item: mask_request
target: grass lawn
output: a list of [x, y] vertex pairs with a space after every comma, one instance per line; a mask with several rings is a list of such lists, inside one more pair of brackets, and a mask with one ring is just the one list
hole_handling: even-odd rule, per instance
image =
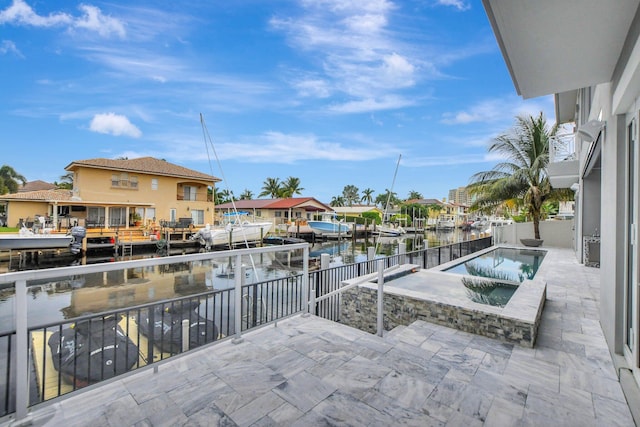
[[15, 233], [19, 232], [19, 228], [15, 227], [0, 227], [0, 233]]

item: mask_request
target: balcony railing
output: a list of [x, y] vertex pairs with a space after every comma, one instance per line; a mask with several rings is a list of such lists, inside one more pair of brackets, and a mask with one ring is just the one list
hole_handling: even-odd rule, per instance
[[[29, 407], [112, 377], [126, 371], [144, 367], [205, 344], [228, 338], [239, 340], [244, 331], [299, 313], [309, 312], [336, 321], [340, 321], [340, 290], [343, 281], [405, 263], [415, 264], [429, 268], [491, 246], [491, 237], [398, 254], [393, 256], [310, 272], [308, 243], [196, 254], [191, 255], [8, 273], [0, 276], [0, 283], [7, 293], [13, 287], [15, 294], [15, 308], [13, 314], [13, 328], [0, 333], [0, 371], [6, 373], [0, 387], [0, 419], [12, 413], [16, 420], [25, 419]], [[157, 270], [161, 275], [154, 280], [164, 280], [174, 286], [189, 282], [206, 282], [206, 270], [211, 271], [213, 260], [231, 264], [231, 259], [237, 269], [226, 272], [235, 285], [226, 289], [211, 289], [195, 294], [141, 304], [124, 304], [113, 310], [72, 316], [64, 320], [30, 325], [28, 296], [33, 287], [43, 287], [52, 290], [94, 278], [117, 277], [126, 270], [137, 271], [143, 276]], [[242, 258], [253, 255], [265, 257], [268, 253], [298, 262], [300, 266], [288, 276], [247, 284]], [[63, 370], [63, 350], [72, 356]], [[49, 348], [61, 350], [55, 356]]]
[[575, 141], [575, 134], [564, 134], [558, 135], [550, 139], [549, 154], [549, 162], [553, 163], [577, 160], [576, 146]]

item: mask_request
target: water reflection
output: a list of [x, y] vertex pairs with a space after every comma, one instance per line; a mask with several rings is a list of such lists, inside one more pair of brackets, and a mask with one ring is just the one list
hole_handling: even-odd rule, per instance
[[[28, 323], [32, 326], [63, 320], [89, 313], [95, 313], [196, 294], [211, 290], [220, 290], [233, 288], [235, 284], [235, 256], [213, 261], [186, 262], [160, 266], [138, 267], [106, 272], [85, 274], [47, 282], [30, 283], [28, 309]], [[466, 235], [456, 230], [452, 232], [422, 235], [408, 235], [401, 237], [361, 240], [332, 241], [312, 244], [310, 248], [310, 258], [319, 257], [325, 252], [333, 258], [341, 257], [343, 263], [352, 263], [366, 259], [367, 247], [376, 246], [378, 255], [391, 255], [396, 254], [399, 242], [405, 243], [408, 251], [465, 240]], [[259, 254], [242, 258], [246, 283], [268, 280], [299, 274], [302, 269], [302, 251]], [[14, 292], [12, 287], [0, 289], [0, 333], [14, 328]], [[120, 259], [112, 257], [87, 259], [87, 263], [112, 262]], [[74, 265], [78, 259], [67, 260], [63, 258], [56, 266]], [[127, 259], [156, 257], [155, 253], [126, 258]]]

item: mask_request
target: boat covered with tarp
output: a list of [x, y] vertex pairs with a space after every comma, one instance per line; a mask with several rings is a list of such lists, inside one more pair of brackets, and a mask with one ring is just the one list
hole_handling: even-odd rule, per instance
[[194, 348], [216, 340], [218, 336], [218, 329], [213, 321], [207, 319], [199, 314], [199, 303], [195, 301], [183, 301], [169, 304], [164, 306], [159, 305], [140, 312], [138, 326], [141, 333], [146, 336], [149, 341], [153, 340], [153, 344], [163, 351], [173, 354], [180, 353], [183, 348], [183, 321], [188, 320], [188, 349]]
[[124, 332], [118, 324], [123, 316], [110, 315], [101, 318], [78, 321], [70, 327], [55, 332], [48, 338], [48, 345], [51, 351], [53, 366], [67, 382], [81, 387], [125, 373], [135, 365], [139, 357], [138, 348]]

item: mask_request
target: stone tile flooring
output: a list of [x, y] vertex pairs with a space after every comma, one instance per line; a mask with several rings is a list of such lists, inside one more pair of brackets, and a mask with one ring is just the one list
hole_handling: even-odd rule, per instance
[[246, 334], [242, 343], [234, 344], [229, 340], [194, 352], [159, 366], [157, 374], [150, 369], [38, 409], [32, 413], [34, 425], [61, 426], [280, 426], [520, 426], [634, 426], [633, 420], [617, 379], [598, 320], [599, 270], [579, 265], [570, 250], [553, 250], [553, 256], [546, 257], [553, 271], [548, 277], [547, 300], [537, 344], [532, 348], [524, 348], [420, 321], [390, 331], [382, 338], [312, 316], [297, 316]]

